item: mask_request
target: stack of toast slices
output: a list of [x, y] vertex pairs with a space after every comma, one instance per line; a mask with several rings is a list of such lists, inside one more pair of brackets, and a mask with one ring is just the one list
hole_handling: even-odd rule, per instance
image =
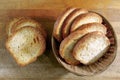
[[60, 56], [65, 60], [65, 62], [71, 65], [77, 65], [81, 63], [85, 65], [87, 65], [91, 64], [95, 62], [101, 57], [104, 55], [104, 54], [108, 49], [110, 45], [110, 42], [106, 35], [107, 31], [107, 30], [106, 26], [102, 24], [103, 21], [101, 16], [99, 14], [92, 12], [89, 11], [85, 9], [75, 8], [69, 8], [60, 15], [62, 16], [59, 16], [54, 26], [53, 35], [56, 40], [60, 43], [59, 52]]
[[17, 17], [19, 18], [15, 18], [9, 22], [6, 28], [6, 30], [8, 37], [6, 43], [6, 47], [7, 49], [11, 54], [14, 58], [18, 64], [18, 65], [23, 66], [24, 66], [33, 62], [36, 61], [37, 57], [43, 54], [46, 48], [46, 41], [47, 35], [45, 30], [42, 25], [38, 22], [30, 18], [26, 17]]

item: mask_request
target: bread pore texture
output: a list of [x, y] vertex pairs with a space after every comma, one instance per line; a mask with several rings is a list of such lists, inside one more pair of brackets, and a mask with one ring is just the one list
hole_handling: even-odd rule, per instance
[[99, 58], [103, 56], [106, 51], [108, 50], [110, 43], [109, 39], [102, 33], [97, 31], [93, 32], [87, 34], [82, 38], [78, 41], [73, 50], [73, 54], [74, 58], [78, 60], [82, 63], [86, 65], [93, 63], [99, 59]]
[[40, 56], [45, 51], [46, 45], [45, 39], [43, 35], [41, 34], [40, 33], [37, 29], [29, 26], [21, 28], [17, 31], [15, 32], [14, 33], [11, 37], [9, 37], [6, 42], [6, 47], [14, 58], [15, 58], [16, 61], [19, 65], [24, 66], [35, 61], [39, 55]]

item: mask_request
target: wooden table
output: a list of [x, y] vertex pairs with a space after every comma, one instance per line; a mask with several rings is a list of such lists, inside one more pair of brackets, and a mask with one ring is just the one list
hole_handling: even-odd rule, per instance
[[[70, 0], [0, 0], [0, 44], [0, 80], [120, 80], [120, 53], [119, 55], [120, 49], [120, 24], [120, 0], [72, 0], [74, 1]], [[53, 53], [51, 49], [50, 43], [50, 39], [54, 23], [57, 17], [58, 16], [59, 16], [61, 12], [65, 10], [68, 7], [79, 7], [84, 8], [97, 12], [101, 14], [110, 22], [114, 29], [117, 36], [118, 46], [117, 54], [116, 58], [112, 64], [108, 67], [108, 69], [100, 74], [93, 76], [86, 77], [80, 76], [75, 75], [71, 73], [62, 67], [57, 61], [54, 57]], [[28, 16], [32, 17], [41, 22], [46, 29], [49, 35], [48, 46], [48, 47], [44, 55], [40, 56], [37, 61], [25, 67], [19, 67], [9, 53], [5, 48], [4, 44], [6, 39], [5, 26], [10, 19], [17, 16]], [[40, 18], [40, 20], [37, 19]]]

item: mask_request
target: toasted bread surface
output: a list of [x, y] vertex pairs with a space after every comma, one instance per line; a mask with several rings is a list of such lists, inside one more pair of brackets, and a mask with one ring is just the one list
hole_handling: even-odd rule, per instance
[[88, 23], [94, 23], [94, 22], [98, 23], [102, 23], [102, 17], [99, 15], [95, 13], [91, 12], [85, 14], [83, 14], [77, 17], [74, 21], [71, 27], [71, 32], [75, 31], [77, 29], [81, 26]]
[[15, 58], [16, 61], [19, 65], [24, 66], [35, 61], [39, 55], [40, 56], [45, 51], [46, 45], [45, 39], [42, 34], [40, 34], [38, 30], [35, 28], [31, 27], [27, 26], [29, 27], [24, 27], [20, 29], [15, 32], [14, 33], [12, 36], [10, 36], [6, 42], [6, 47], [14, 58]]
[[46, 39], [47, 37], [47, 35], [45, 30], [41, 24], [34, 20], [30, 18], [26, 17], [23, 17], [25, 18], [21, 18], [23, 19], [19, 21], [14, 24], [11, 30], [11, 33], [13, 33], [17, 30], [23, 27], [29, 26], [37, 28], [42, 34], [42, 36], [43, 34]]
[[103, 32], [101, 33], [106, 34], [106, 28], [102, 26], [87, 26], [85, 27], [81, 28], [83, 29], [79, 29], [75, 31], [72, 33], [61, 42], [59, 52], [62, 58], [66, 60], [65, 61], [69, 63], [69, 64], [73, 64], [73, 65], [77, 63], [79, 62], [75, 59], [74, 58], [72, 55], [72, 52], [75, 45], [78, 41], [78, 40], [84, 36], [85, 35], [91, 32], [98, 31]]
[[104, 55], [104, 54], [107, 50], [110, 44], [110, 42], [108, 38], [102, 33], [97, 31], [93, 32], [87, 34], [82, 38], [78, 41], [73, 50], [73, 55], [75, 58], [76, 59], [80, 61], [82, 63], [87, 65], [93, 63], [99, 59], [100, 57]]
[[[93, 29], [93, 30], [97, 28], [100, 30], [98, 31], [102, 30], [100, 31], [104, 33], [102, 34], [106, 34], [107, 33], [107, 29], [103, 24], [97, 23], [87, 23], [89, 24], [85, 24], [78, 28], [77, 31], [87, 29], [91, 29], [89, 28]], [[91, 27], [92, 27], [93, 28], [91, 28]]]
[[11, 30], [12, 30], [13, 25], [15, 24], [24, 18], [25, 17], [16, 17], [18, 18], [13, 18], [13, 20], [12, 20], [7, 24], [6, 28], [6, 32], [8, 36], [11, 36], [12, 34]]
[[76, 17], [80, 16], [82, 14], [88, 13], [88, 11], [84, 9], [79, 9], [79, 8], [75, 10], [65, 19], [65, 20], [62, 27], [62, 37], [64, 38], [68, 36], [69, 35], [72, 23]]
[[61, 33], [62, 29], [62, 26], [65, 20], [68, 16], [69, 14], [73, 12], [76, 8], [68, 8], [66, 11], [61, 14], [62, 15], [58, 17], [56, 23], [55, 21], [53, 32], [53, 36], [58, 40], [56, 41], [60, 41], [58, 42], [62, 41], [62, 31]]

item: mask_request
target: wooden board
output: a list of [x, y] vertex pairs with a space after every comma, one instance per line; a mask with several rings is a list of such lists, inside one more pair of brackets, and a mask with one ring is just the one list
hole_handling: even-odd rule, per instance
[[[0, 3], [0, 79], [3, 80], [69, 80], [94, 80], [120, 80], [120, 53], [119, 55], [120, 51], [120, 27], [120, 1], [118, 0], [86, 0], [76, 0], [72, 1], [68, 0], [35, 0], [37, 1], [29, 0], [23, 0], [25, 1], [19, 0], [1, 0]], [[59, 64], [55, 58], [51, 49], [50, 41], [51, 35], [55, 20], [60, 13], [68, 7], [71, 7], [69, 6], [75, 7], [79, 7], [86, 8], [93, 11], [97, 12], [101, 14], [110, 22], [114, 29], [117, 36], [118, 45], [118, 49], [116, 58], [112, 64], [111, 64], [107, 70], [100, 74], [94, 76], [84, 77], [75, 75], [71, 73], [65, 69]], [[18, 17], [19, 16], [27, 16], [31, 17], [40, 22], [41, 22], [46, 29], [49, 35], [47, 49], [44, 55], [40, 56], [37, 61], [25, 67], [19, 67], [11, 56], [8, 51], [7, 52], [4, 45], [5, 43], [6, 37], [5, 26], [9, 20], [10, 20], [14, 17]]]

